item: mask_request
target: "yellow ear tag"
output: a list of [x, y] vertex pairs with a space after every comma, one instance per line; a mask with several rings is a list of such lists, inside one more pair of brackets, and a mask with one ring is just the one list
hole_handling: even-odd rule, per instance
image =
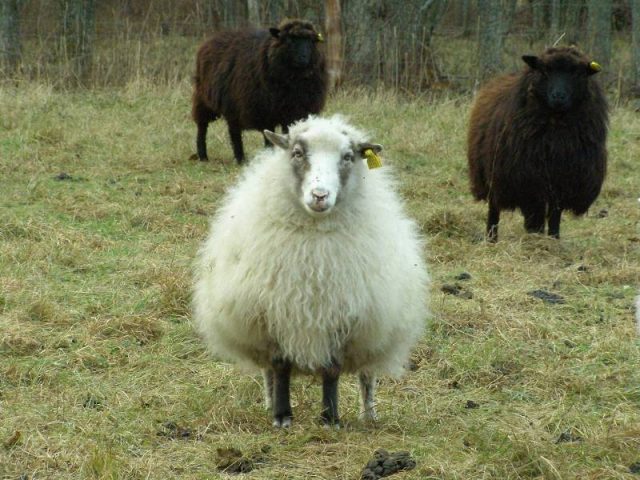
[[364, 154], [367, 160], [367, 165], [369, 169], [373, 169], [382, 167], [382, 162], [379, 156], [371, 149], [365, 149]]
[[594, 61], [591, 61], [589, 65], [590, 69], [595, 72], [598, 72], [602, 70], [602, 68], [600, 64]]
[[318, 42], [324, 42], [324, 38], [322, 34], [318, 32], [317, 37]]

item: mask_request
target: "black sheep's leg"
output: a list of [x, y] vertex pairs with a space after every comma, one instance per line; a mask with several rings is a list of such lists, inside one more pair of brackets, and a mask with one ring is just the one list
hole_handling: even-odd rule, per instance
[[528, 233], [535, 233], [544, 234], [545, 224], [545, 206], [543, 202], [542, 204], [535, 204], [520, 208], [524, 217], [524, 224], [525, 228]]
[[233, 148], [234, 156], [238, 164], [242, 164], [245, 160], [243, 147], [242, 140], [242, 130], [237, 124], [233, 123], [229, 123], [228, 126], [229, 133]]
[[197, 123], [197, 151], [198, 157], [200, 161], [208, 161], [206, 138], [208, 127], [208, 121], [206, 121]]
[[322, 389], [322, 400], [323, 406], [321, 414], [321, 420], [325, 425], [332, 426], [339, 426], [338, 403], [338, 384], [341, 368], [339, 364], [335, 361], [329, 366], [321, 369], [323, 382]]
[[549, 216], [548, 223], [548, 232], [549, 236], [556, 238], [560, 238], [560, 225], [561, 219], [562, 209], [556, 206], [550, 206]]
[[290, 402], [290, 379], [292, 367], [291, 362], [279, 357], [272, 359], [273, 379], [273, 426], [287, 428], [291, 426], [292, 420], [292, 412]]
[[486, 233], [487, 231], [487, 241], [494, 243], [498, 240], [498, 226], [500, 215], [500, 210], [489, 201], [489, 206]]
[[193, 104], [192, 115], [197, 127], [197, 137], [196, 141], [198, 158], [202, 161], [208, 161], [206, 138], [208, 128], [208, 124], [216, 119], [217, 115], [202, 103], [197, 102]]

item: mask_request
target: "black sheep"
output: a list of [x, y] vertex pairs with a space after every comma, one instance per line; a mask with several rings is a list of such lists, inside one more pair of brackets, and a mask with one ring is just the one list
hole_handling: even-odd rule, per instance
[[526, 231], [544, 234], [546, 218], [548, 222], [548, 234], [558, 239], [562, 210], [569, 210], [578, 215], [584, 214], [599, 194], [606, 172], [607, 159], [606, 142], [608, 123], [608, 108], [602, 89], [592, 76], [601, 68], [573, 47], [548, 48], [541, 56], [522, 56], [527, 66], [523, 72], [500, 77], [493, 80], [480, 90], [471, 113], [468, 141], [468, 161], [472, 192], [476, 200], [486, 200], [489, 205], [487, 225], [487, 236], [490, 241], [496, 241], [500, 211], [518, 208], [523, 212]]
[[327, 90], [327, 74], [324, 55], [317, 45], [323, 39], [311, 23], [299, 20], [284, 20], [277, 29], [245, 29], [219, 32], [203, 43], [198, 50], [192, 109], [192, 116], [198, 128], [197, 139], [197, 149], [199, 160], [207, 160], [206, 135], [209, 122], [213, 121], [222, 116], [226, 119], [235, 157], [238, 163], [244, 162], [244, 152], [242, 142], [242, 130], [274, 131], [279, 124], [285, 133], [289, 124], [321, 111], [325, 102]]

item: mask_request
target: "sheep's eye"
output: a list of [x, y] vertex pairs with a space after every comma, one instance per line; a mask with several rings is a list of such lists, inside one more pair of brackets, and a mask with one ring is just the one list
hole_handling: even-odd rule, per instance
[[303, 157], [304, 155], [304, 154], [301, 148], [297, 147], [293, 149], [292, 153], [292, 157], [295, 159], [299, 159]]
[[343, 155], [343, 161], [348, 162], [352, 162], [354, 161], [354, 157], [353, 153], [349, 152], [348, 152]]

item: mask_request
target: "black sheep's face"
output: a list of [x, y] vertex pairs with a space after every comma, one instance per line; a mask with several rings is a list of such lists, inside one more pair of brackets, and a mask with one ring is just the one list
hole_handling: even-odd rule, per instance
[[523, 60], [536, 74], [534, 84], [534, 92], [537, 98], [545, 104], [550, 110], [560, 113], [569, 111], [575, 106], [579, 104], [587, 97], [589, 77], [599, 71], [599, 66], [593, 63], [577, 62], [573, 59], [565, 56], [553, 57], [544, 61], [538, 57], [532, 56], [522, 56]]
[[317, 34], [299, 35], [288, 34], [272, 28], [271, 32], [274, 37], [278, 38], [284, 47], [282, 53], [285, 61], [296, 69], [303, 69], [312, 64], [315, 50], [315, 44], [318, 40]]

